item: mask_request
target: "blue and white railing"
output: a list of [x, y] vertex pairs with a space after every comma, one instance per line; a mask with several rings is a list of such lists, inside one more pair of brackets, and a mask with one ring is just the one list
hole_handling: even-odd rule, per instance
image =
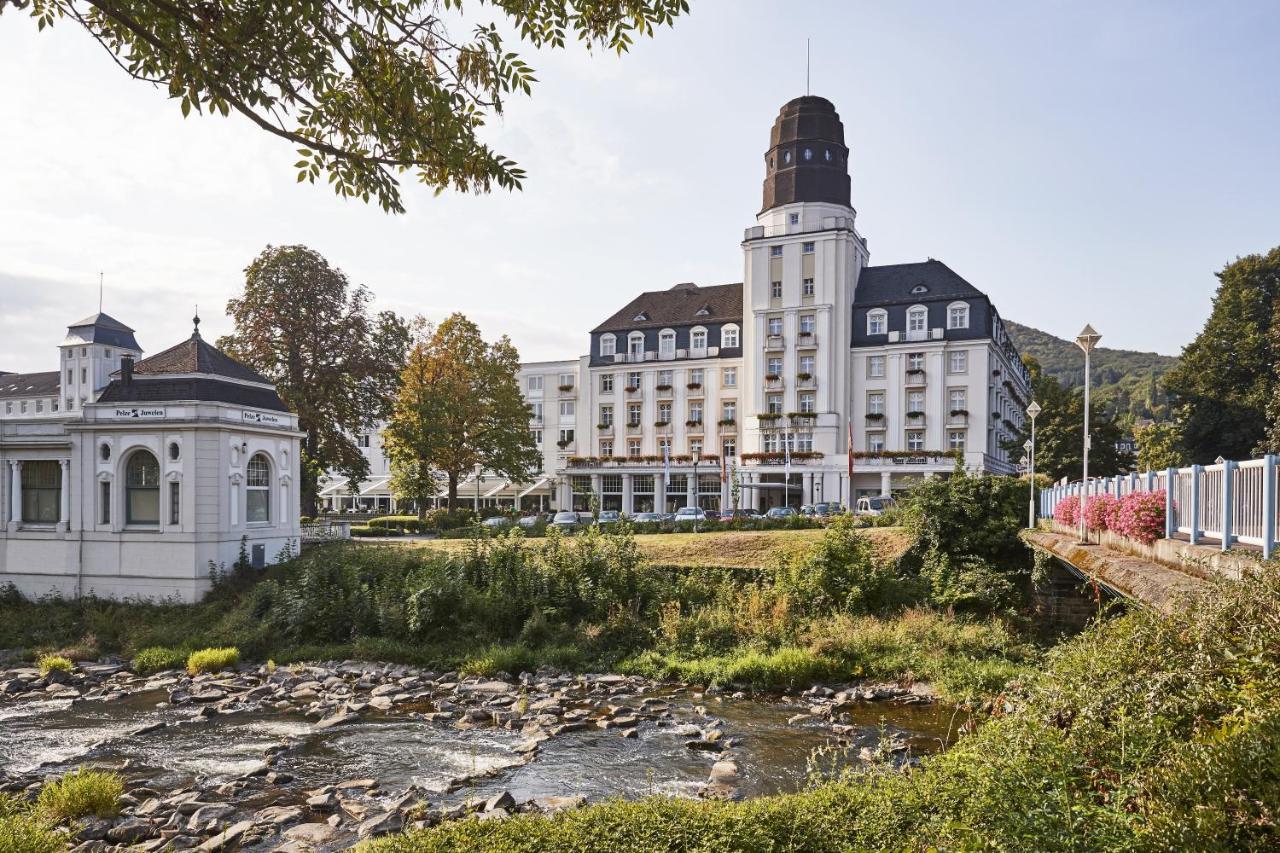
[[[1165, 539], [1183, 533], [1193, 545], [1209, 539], [1218, 540], [1223, 551], [1238, 543], [1261, 547], [1265, 559], [1269, 559], [1280, 545], [1276, 535], [1280, 525], [1280, 503], [1277, 499], [1277, 470], [1280, 457], [1269, 454], [1263, 458], [1237, 462], [1233, 461], [1101, 478], [1090, 478], [1087, 485], [1087, 497], [1108, 493], [1118, 498], [1137, 492], [1166, 492]], [[1041, 491], [1039, 502], [1040, 517], [1052, 517], [1059, 501], [1072, 496], [1085, 496], [1086, 486], [1078, 481], [1054, 486]]]

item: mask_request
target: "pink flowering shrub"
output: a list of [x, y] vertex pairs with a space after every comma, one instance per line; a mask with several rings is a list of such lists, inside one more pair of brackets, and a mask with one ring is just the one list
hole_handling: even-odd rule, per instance
[[1108, 520], [1118, 514], [1118, 506], [1122, 503], [1113, 495], [1105, 493], [1089, 496], [1085, 506], [1085, 519], [1088, 529], [1100, 531], [1109, 529]]
[[1166, 496], [1164, 491], [1132, 493], [1118, 502], [1118, 509], [1109, 523], [1109, 529], [1118, 534], [1148, 544], [1163, 536], [1165, 529], [1165, 512]]
[[1055, 521], [1066, 526], [1074, 526], [1078, 524], [1079, 520], [1079, 500], [1078, 496], [1072, 495], [1061, 500], [1055, 505], [1054, 515]]

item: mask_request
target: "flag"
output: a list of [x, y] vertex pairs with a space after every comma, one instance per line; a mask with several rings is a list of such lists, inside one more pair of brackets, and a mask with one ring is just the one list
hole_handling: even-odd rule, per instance
[[853, 435], [852, 420], [847, 421], [847, 438], [848, 442], [847, 453], [847, 459], [848, 475], [852, 483], [854, 461], [854, 442]]
[[721, 464], [720, 479], [722, 484], [727, 482], [727, 458], [722, 452], [721, 459]]
[[791, 469], [791, 449], [790, 442], [791, 434], [784, 431], [782, 438], [784, 449], [786, 493], [789, 501], [789, 496]]
[[663, 473], [664, 485], [669, 484], [670, 478], [670, 461], [669, 444], [664, 443], [662, 447], [663, 453]]

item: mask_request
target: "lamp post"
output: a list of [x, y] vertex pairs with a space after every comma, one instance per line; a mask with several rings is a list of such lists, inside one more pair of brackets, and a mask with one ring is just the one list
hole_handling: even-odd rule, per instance
[[1027, 408], [1026, 413], [1031, 421], [1031, 435], [1027, 446], [1030, 462], [1029, 528], [1034, 528], [1036, 515], [1035, 504], [1035, 419], [1041, 411], [1041, 407], [1033, 400]]
[[1075, 340], [1078, 347], [1083, 351], [1085, 363], [1084, 372], [1083, 452], [1082, 491], [1080, 505], [1080, 543], [1087, 543], [1087, 529], [1085, 515], [1089, 492], [1088, 461], [1091, 442], [1090, 437], [1090, 389], [1091, 385], [1090, 366], [1090, 354], [1102, 336], [1094, 330], [1090, 324], [1086, 324]]
[[482, 468], [478, 463], [475, 468], [475, 476], [476, 489], [474, 503], [474, 514], [478, 520], [480, 513], [480, 488], [482, 480]]
[[[693, 484], [693, 502], [692, 506], [696, 509], [700, 508], [700, 484], [698, 478], [698, 467], [700, 460], [700, 451], [696, 451], [692, 454]], [[698, 517], [696, 513], [694, 516], [694, 531], [698, 532]]]

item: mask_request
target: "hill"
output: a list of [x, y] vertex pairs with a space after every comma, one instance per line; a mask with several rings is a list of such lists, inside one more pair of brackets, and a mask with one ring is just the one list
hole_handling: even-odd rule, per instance
[[[1179, 362], [1177, 357], [1128, 350], [1100, 347], [1095, 349], [1091, 359], [1093, 398], [1106, 407], [1106, 411], [1165, 421], [1169, 416], [1169, 403], [1160, 381], [1161, 377]], [[1020, 353], [1037, 359], [1044, 373], [1069, 388], [1082, 386], [1084, 373], [1082, 353], [1074, 343], [1034, 328], [1006, 320], [1005, 325]]]

